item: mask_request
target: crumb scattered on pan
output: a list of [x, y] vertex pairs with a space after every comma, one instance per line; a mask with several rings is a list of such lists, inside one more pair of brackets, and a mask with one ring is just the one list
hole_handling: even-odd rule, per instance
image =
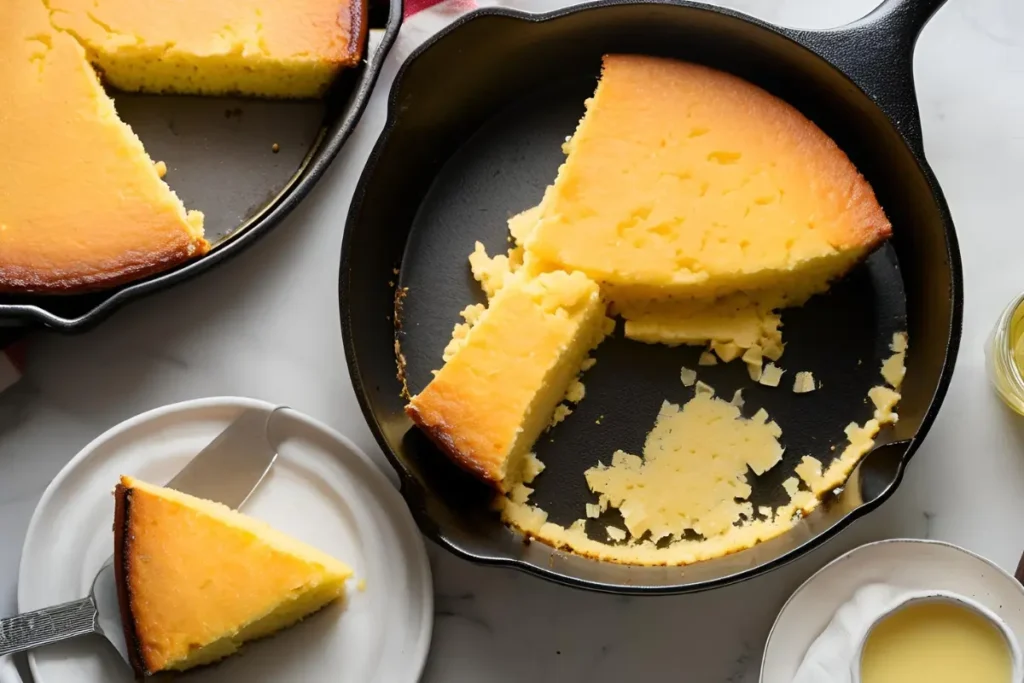
[[698, 363], [699, 366], [713, 366], [718, 364], [718, 360], [715, 354], [709, 351], [705, 351], [701, 353]]
[[606, 527], [606, 531], [609, 538], [613, 541], [621, 542], [625, 539], [627, 535], [625, 531], [617, 527], [615, 527], [610, 525]]
[[280, 147], [278, 143], [273, 143], [272, 147], [271, 148], [272, 152], [276, 154], [280, 151]]
[[167, 172], [167, 167], [164, 161], [161, 160], [154, 163], [154, 167], [157, 173], [158, 177], [162, 179], [166, 176]]
[[709, 385], [703, 382], [698, 380], [696, 383], [696, 387], [695, 389], [696, 395], [700, 395], [713, 396], [715, 392], [713, 388]]
[[724, 342], [712, 341], [711, 348], [723, 362], [729, 362], [740, 356], [742, 350], [735, 342]]
[[785, 371], [773, 363], [769, 362], [764, 367], [760, 376], [759, 383], [765, 386], [774, 387], [778, 387]]
[[692, 369], [683, 366], [680, 371], [680, 377], [682, 384], [686, 387], [692, 387], [697, 381], [697, 373]]
[[589, 518], [597, 518], [600, 516], [601, 512], [600, 506], [597, 504], [587, 503], [585, 506], [586, 516]]
[[460, 314], [464, 322], [455, 324], [452, 333], [452, 337], [443, 352], [442, 357], [445, 364], [452, 359], [465, 345], [470, 331], [479, 321], [486, 311], [486, 307], [482, 304], [473, 304], [463, 309]]
[[553, 427], [561, 422], [573, 412], [571, 408], [564, 404], [559, 404], [554, 411], [550, 425]]
[[586, 393], [585, 386], [581, 380], [577, 378], [572, 381], [567, 389], [566, 398], [569, 401], [573, 403], [579, 403], [584, 398]]
[[397, 370], [396, 376], [400, 383], [401, 387], [400, 396], [406, 400], [411, 400], [411, 394], [408, 387], [406, 369], [406, 360], [401, 349], [402, 317], [402, 311], [404, 300], [408, 294], [408, 287], [403, 287], [395, 289], [393, 322], [394, 328], [394, 348]]
[[807, 393], [815, 391], [816, 387], [815, 381], [812, 373], [808, 371], [801, 371], [796, 373], [794, 380], [793, 391], [795, 393]]
[[590, 369], [596, 365], [597, 360], [591, 357], [587, 357], [583, 362], [581, 366], [581, 371], [586, 371]]
[[905, 365], [905, 359], [907, 347], [907, 339], [905, 333], [895, 333], [893, 339], [893, 341], [890, 347], [894, 352], [892, 356], [883, 362], [881, 372], [883, 377], [890, 386], [897, 390], [900, 388], [906, 372]]

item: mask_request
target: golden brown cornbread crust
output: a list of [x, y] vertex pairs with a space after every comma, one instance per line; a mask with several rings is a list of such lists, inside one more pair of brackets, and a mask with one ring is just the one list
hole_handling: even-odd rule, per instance
[[406, 405], [405, 412], [424, 433], [456, 464], [480, 479], [500, 489], [503, 477], [500, 467], [505, 458], [489, 448], [484, 435], [475, 430], [458, 429], [452, 425], [460, 424], [460, 417], [457, 412], [458, 402], [452, 402], [447, 408], [436, 405], [423, 405], [418, 407], [412, 403]]
[[131, 584], [132, 568], [132, 560], [131, 543], [134, 535], [131, 528], [131, 490], [119, 482], [114, 491], [115, 504], [114, 531], [115, 540], [114, 547], [114, 571], [123, 628], [131, 665], [138, 678], [152, 673], [137, 631], [138, 627], [134, 617], [134, 589]]
[[48, 269], [43, 266], [0, 264], [0, 292], [12, 293], [73, 294], [102, 289], [132, 282], [167, 270], [208, 252], [210, 245], [204, 238], [185, 241], [161, 252], [147, 253], [140, 258], [132, 253], [98, 266], [90, 263], [88, 267], [61, 269]]
[[340, 66], [356, 66], [361, 60], [368, 33], [368, 0], [356, 0], [349, 5], [350, 22], [349, 33], [352, 39], [348, 43], [348, 53], [336, 63]]

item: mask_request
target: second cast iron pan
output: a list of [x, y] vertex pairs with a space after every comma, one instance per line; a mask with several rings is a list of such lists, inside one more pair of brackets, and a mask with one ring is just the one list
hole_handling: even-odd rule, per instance
[[70, 333], [90, 328], [128, 301], [184, 281], [237, 254], [275, 227], [308, 193], [323, 174], [361, 117], [383, 62], [396, 37], [402, 20], [403, 0], [370, 0], [365, 16], [368, 30], [362, 59], [355, 67], [342, 71], [322, 100], [266, 100], [249, 98], [172, 96], [112, 92], [118, 114], [138, 134], [151, 158], [164, 161], [169, 169], [165, 180], [189, 208], [204, 212], [206, 237], [213, 244], [210, 253], [165, 272], [118, 287], [86, 294], [50, 296], [0, 295], [0, 344], [28, 328], [43, 326]]

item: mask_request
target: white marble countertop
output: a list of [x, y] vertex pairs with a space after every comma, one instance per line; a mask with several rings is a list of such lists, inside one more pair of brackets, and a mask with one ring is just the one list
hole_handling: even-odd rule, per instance
[[[618, 681], [643, 675], [704, 683], [756, 681], [762, 648], [774, 616], [790, 592], [815, 569], [856, 544], [891, 536], [926, 536], [962, 544], [1012, 570], [1024, 548], [1024, 422], [1004, 408], [985, 381], [982, 343], [1003, 306], [1024, 288], [1024, 172], [1024, 4], [1018, 0], [950, 0], [925, 30], [917, 48], [915, 68], [928, 158], [944, 188], [961, 240], [966, 282], [966, 303], [962, 349], [949, 395], [936, 423], [894, 499], [823, 547], [783, 569], [739, 585], [693, 596], [629, 598], [577, 592], [508, 570], [474, 566], [430, 547], [437, 594], [434, 640], [424, 679], [429, 682], [522, 681]], [[73, 339], [41, 334], [33, 343], [23, 382], [0, 396], [0, 615], [14, 612], [19, 551], [33, 507], [53, 476], [89, 440], [126, 417], [167, 403], [209, 395], [245, 395], [291, 405], [346, 433], [387, 467], [357, 408], [344, 363], [336, 299], [338, 256], [350, 190], [382, 123], [385, 91], [411, 41], [405, 40], [390, 60], [360, 128], [311, 196], [272, 234], [232, 262], [174, 290], [129, 305], [95, 331]], [[733, 0], [726, 4], [772, 22], [807, 27], [838, 25], [868, 12], [873, 0]], [[524, 0], [518, 7], [549, 10], [559, 0]]]

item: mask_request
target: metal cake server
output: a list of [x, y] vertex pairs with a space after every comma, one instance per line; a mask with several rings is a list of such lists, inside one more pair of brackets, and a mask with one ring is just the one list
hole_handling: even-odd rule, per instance
[[[280, 405], [269, 413], [260, 409], [250, 409], [243, 413], [183, 468], [166, 486], [187, 494], [219, 502], [234, 508], [240, 507], [264, 478], [277, 458], [276, 443], [271, 437], [273, 421], [285, 407]], [[113, 555], [99, 569], [88, 597], [35, 611], [0, 619], [0, 657], [90, 633], [100, 634], [113, 644], [125, 662], [130, 663], [122, 625], [114, 576]]]

